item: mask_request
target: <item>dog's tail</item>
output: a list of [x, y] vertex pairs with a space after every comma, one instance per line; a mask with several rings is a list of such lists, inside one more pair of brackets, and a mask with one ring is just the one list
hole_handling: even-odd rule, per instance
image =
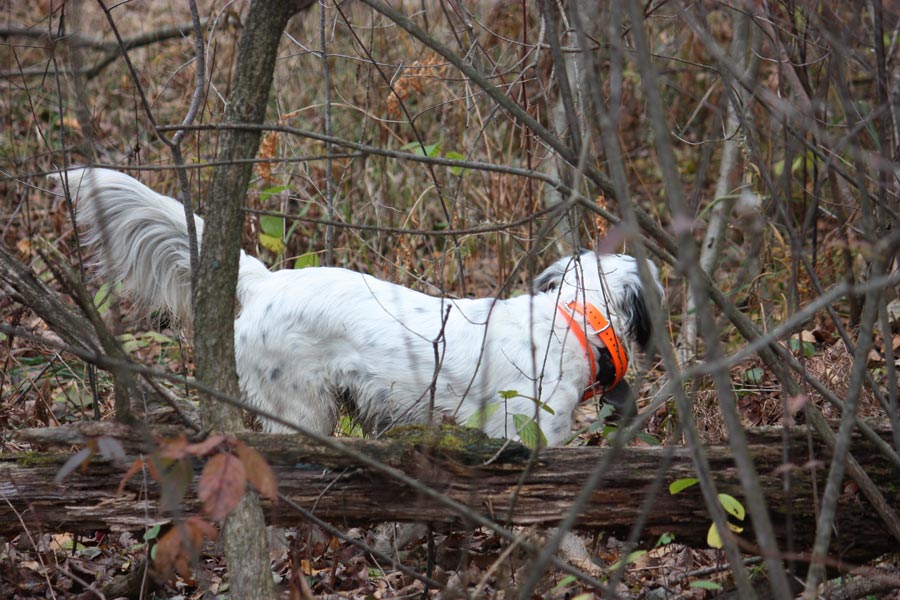
[[[111, 281], [121, 282], [123, 291], [146, 309], [166, 309], [184, 323], [191, 323], [191, 264], [185, 212], [183, 205], [172, 198], [158, 194], [130, 176], [109, 169], [74, 169], [50, 176], [67, 186], [76, 202], [76, 220], [84, 234], [82, 242], [99, 247], [98, 265], [104, 276]], [[268, 274], [264, 264], [241, 253], [240, 277]], [[204, 225], [202, 218], [195, 216], [198, 246], [201, 242]]]

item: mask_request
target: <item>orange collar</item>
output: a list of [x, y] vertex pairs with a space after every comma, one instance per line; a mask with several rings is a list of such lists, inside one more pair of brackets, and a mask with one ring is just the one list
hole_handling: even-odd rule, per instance
[[[599, 309], [589, 303], [585, 304], [573, 301], [565, 305], [558, 305], [559, 312], [569, 324], [571, 331], [583, 348], [588, 359], [590, 367], [590, 377], [582, 401], [586, 401], [596, 395], [606, 393], [618, 384], [624, 376], [628, 366], [628, 362], [624, 347], [609, 322]], [[592, 348], [588, 342], [585, 331], [573, 313], [582, 316], [580, 320], [590, 326], [598, 336], [609, 352], [615, 369], [615, 377], [612, 383], [601, 390], [598, 389], [596, 380], [597, 374], [597, 366]]]

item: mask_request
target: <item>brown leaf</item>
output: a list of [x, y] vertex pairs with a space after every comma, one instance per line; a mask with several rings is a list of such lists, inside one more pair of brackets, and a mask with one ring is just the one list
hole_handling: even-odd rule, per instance
[[205, 456], [212, 453], [226, 438], [220, 434], [211, 435], [201, 442], [188, 445], [186, 448], [186, 452], [192, 455], [200, 457]]
[[122, 481], [121, 481], [117, 491], [117, 495], [121, 495], [124, 491], [125, 486], [129, 480], [143, 468], [144, 464], [144, 458], [137, 458], [130, 467], [123, 477]]
[[235, 446], [238, 457], [243, 465], [247, 474], [249, 480], [260, 495], [273, 501], [277, 500], [277, 492], [278, 484], [274, 473], [261, 453], [241, 441], [236, 441]]
[[184, 542], [185, 532], [179, 525], [174, 526], [159, 539], [155, 548], [154, 566], [161, 580], [167, 580], [171, 578], [176, 561], [182, 552]]
[[245, 492], [247, 476], [242, 462], [230, 453], [220, 453], [209, 459], [203, 469], [198, 486], [198, 497], [203, 503], [204, 512], [214, 521], [221, 521], [231, 512], [241, 499]]
[[185, 521], [185, 525], [189, 530], [192, 541], [199, 540], [195, 543], [199, 551], [205, 538], [214, 541], [218, 538], [218, 531], [215, 526], [199, 516], [191, 516]]
[[178, 437], [174, 438], [165, 439], [160, 442], [160, 448], [158, 453], [161, 458], [178, 460], [185, 457], [188, 453], [187, 449], [188, 443], [186, 436], [183, 434]]
[[170, 579], [175, 571], [185, 579], [190, 579], [192, 574], [192, 567], [197, 561], [205, 539], [215, 540], [218, 534], [215, 528], [201, 517], [193, 516], [181, 523], [176, 524], [164, 535], [160, 538], [156, 546], [154, 565], [161, 579]]

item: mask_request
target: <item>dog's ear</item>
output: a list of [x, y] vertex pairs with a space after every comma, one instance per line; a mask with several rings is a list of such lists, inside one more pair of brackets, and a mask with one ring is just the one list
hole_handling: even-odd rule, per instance
[[539, 275], [535, 279], [533, 285], [536, 292], [549, 292], [559, 288], [563, 280], [565, 273], [565, 265], [563, 261], [558, 261], [546, 269]]
[[623, 300], [623, 308], [626, 315], [628, 334], [640, 347], [642, 351], [647, 351], [652, 332], [652, 325], [644, 292], [641, 287], [627, 284], [624, 291]]

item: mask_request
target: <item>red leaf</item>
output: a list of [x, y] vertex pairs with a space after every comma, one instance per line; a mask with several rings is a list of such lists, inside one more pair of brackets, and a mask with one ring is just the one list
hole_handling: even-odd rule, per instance
[[236, 457], [229, 453], [220, 453], [209, 459], [203, 469], [198, 486], [198, 497], [203, 503], [204, 512], [214, 521], [221, 521], [234, 509], [245, 493], [247, 476], [244, 466]]
[[241, 441], [236, 441], [235, 448], [238, 456], [244, 467], [250, 482], [259, 493], [260, 495], [273, 501], [277, 500], [277, 490], [278, 484], [274, 473], [261, 453]]

